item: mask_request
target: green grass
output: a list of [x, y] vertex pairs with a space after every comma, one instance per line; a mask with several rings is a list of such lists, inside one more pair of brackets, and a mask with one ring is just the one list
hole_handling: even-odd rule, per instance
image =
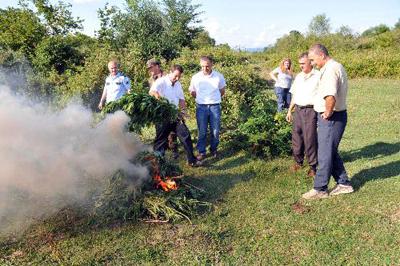
[[157, 265], [162, 264], [197, 265], [214, 264], [279, 265], [292, 264], [315, 265], [400, 265], [400, 134], [399, 99], [400, 81], [360, 79], [351, 81], [348, 101], [349, 121], [340, 149], [348, 172], [356, 189], [355, 193], [317, 201], [300, 201], [300, 195], [312, 187], [312, 180], [306, 177], [306, 169], [300, 173], [292, 174], [287, 170], [292, 163], [292, 158], [281, 158], [271, 161], [254, 160], [243, 152], [224, 151], [220, 160], [209, 159], [206, 167], [196, 169], [188, 168], [182, 164], [190, 182], [206, 192], [205, 200], [215, 203], [212, 211], [192, 220], [192, 224], [185, 222], [174, 224], [152, 224], [140, 223], [101, 228], [80, 227], [60, 232], [45, 223], [18, 239], [3, 239], [0, 243], [0, 264], [21, 265], [30, 263], [34, 265], [60, 264], [65, 265], [133, 265], [142, 264]]

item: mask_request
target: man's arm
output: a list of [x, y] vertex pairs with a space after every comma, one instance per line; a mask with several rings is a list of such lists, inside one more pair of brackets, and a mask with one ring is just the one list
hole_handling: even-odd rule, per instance
[[156, 99], [160, 99], [161, 96], [160, 95], [157, 91], [151, 90], [149, 91], [149, 95], [150, 95], [156, 98]]
[[106, 99], [107, 93], [106, 87], [104, 87], [103, 91], [98, 107], [101, 111], [103, 107]]
[[225, 92], [225, 87], [221, 88], [220, 91], [221, 97], [224, 96]]
[[293, 99], [292, 100], [288, 109], [287, 116], [286, 114], [286, 119], [288, 122], [292, 122], [293, 120], [292, 112], [294, 111], [295, 105]]
[[322, 114], [321, 115], [322, 118], [327, 120], [332, 116], [336, 101], [334, 96], [329, 95], [324, 98], [325, 100], [325, 112]]

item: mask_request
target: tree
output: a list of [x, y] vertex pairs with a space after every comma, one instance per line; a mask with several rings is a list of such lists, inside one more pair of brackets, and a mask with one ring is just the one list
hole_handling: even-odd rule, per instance
[[9, 8], [5, 9], [0, 9], [0, 47], [6, 48], [15, 51], [21, 51], [26, 57], [30, 58], [33, 54], [36, 47], [46, 35], [46, 32], [45, 28], [33, 11], [25, 9], [13, 8]]
[[192, 45], [194, 49], [197, 49], [205, 47], [215, 46], [216, 42], [215, 39], [211, 38], [209, 34], [206, 30], [201, 30], [192, 41]]
[[329, 18], [327, 18], [325, 14], [320, 14], [313, 17], [308, 27], [309, 33], [310, 35], [314, 35], [320, 37], [324, 36], [330, 33], [331, 28]]
[[337, 31], [338, 34], [344, 37], [354, 37], [354, 33], [352, 29], [348, 26], [346, 25], [344, 25], [340, 27]]
[[56, 5], [50, 4], [48, 0], [31, 0], [37, 9], [38, 14], [44, 18], [44, 24], [46, 25], [50, 35], [66, 35], [69, 33], [73, 33], [83, 28], [82, 25], [82, 20], [79, 18], [74, 18], [70, 9], [73, 6], [70, 4], [66, 4], [61, 1]]
[[387, 25], [383, 24], [381, 24], [376, 26], [375, 26], [368, 29], [364, 31], [361, 35], [361, 36], [365, 37], [370, 36], [374, 36], [390, 31], [390, 29]]
[[394, 28], [396, 29], [400, 29], [400, 17], [396, 23], [395, 22]]

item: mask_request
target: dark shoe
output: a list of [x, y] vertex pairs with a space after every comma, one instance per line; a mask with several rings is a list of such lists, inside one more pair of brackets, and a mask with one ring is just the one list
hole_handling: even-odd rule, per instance
[[316, 170], [314, 168], [310, 168], [307, 174], [307, 176], [311, 177], [315, 177], [316, 173]]
[[202, 166], [202, 162], [198, 160], [195, 161], [187, 164], [191, 167], [197, 167]]
[[290, 168], [292, 172], [296, 172], [302, 168], [302, 165], [297, 163], [293, 164], [295, 165], [291, 165], [293, 166]]
[[218, 157], [218, 152], [216, 151], [214, 152], [212, 152], [212, 157], [215, 159], [219, 158]]
[[196, 159], [199, 161], [201, 161], [205, 159], [206, 155], [201, 153], [197, 155]]
[[175, 159], [175, 160], [179, 158], [179, 153], [177, 152], [173, 152], [173, 159]]

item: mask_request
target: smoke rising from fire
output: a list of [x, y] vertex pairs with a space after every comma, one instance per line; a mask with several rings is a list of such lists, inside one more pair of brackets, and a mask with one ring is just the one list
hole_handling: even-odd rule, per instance
[[0, 87], [0, 231], [12, 225], [21, 224], [33, 217], [54, 213], [58, 209], [73, 203], [86, 200], [88, 192], [101, 188], [107, 178], [121, 168], [139, 183], [148, 176], [146, 168], [132, 164], [130, 160], [139, 152], [145, 148], [136, 137], [126, 132], [125, 127], [130, 120], [123, 112], [117, 112], [109, 116], [99, 124], [95, 126], [91, 112], [78, 104], [71, 104], [59, 112], [51, 112], [43, 105], [31, 103], [25, 99], [15, 98], [6, 87]]

